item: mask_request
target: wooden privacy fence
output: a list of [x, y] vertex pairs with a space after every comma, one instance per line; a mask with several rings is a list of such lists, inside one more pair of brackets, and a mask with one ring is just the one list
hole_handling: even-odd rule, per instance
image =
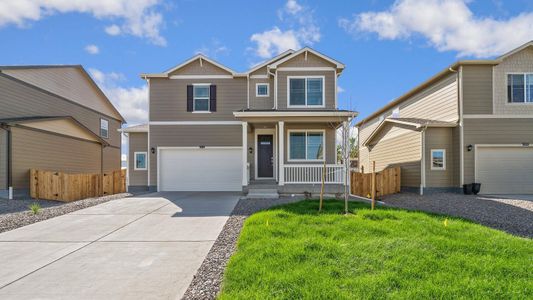
[[363, 197], [372, 197], [372, 177], [375, 176], [375, 197], [378, 198], [385, 195], [392, 194], [400, 192], [401, 182], [401, 171], [400, 167], [396, 167], [392, 168], [387, 168], [380, 172], [370, 173], [351, 172], [351, 193]]
[[73, 174], [61, 172], [47, 171], [30, 169], [30, 196], [34, 198], [67, 202], [88, 198], [121, 193], [126, 192], [126, 170], [119, 170], [101, 174], [97, 173], [81, 174]]

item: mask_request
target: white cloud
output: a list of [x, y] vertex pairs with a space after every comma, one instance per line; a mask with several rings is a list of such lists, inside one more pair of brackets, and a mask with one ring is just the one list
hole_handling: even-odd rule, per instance
[[125, 87], [119, 86], [119, 83], [125, 81], [125, 77], [123, 74], [113, 72], [109, 73], [105, 73], [97, 69], [90, 68], [89, 72], [93, 78], [98, 84], [120, 113], [122, 114], [129, 124], [139, 124], [147, 122], [148, 118], [148, 87], [144, 85], [140, 87]]
[[404, 39], [420, 36], [428, 40], [429, 44], [440, 51], [457, 51], [459, 56], [489, 57], [502, 54], [532, 39], [533, 35], [533, 12], [524, 12], [516, 16], [506, 19], [497, 19], [489, 17], [478, 17], [466, 6], [469, 1], [461, 0], [397, 0], [388, 10], [379, 12], [366, 12], [356, 15], [351, 19], [344, 18], [339, 20], [339, 25], [348, 32], [357, 35], [364, 32], [376, 33], [380, 38], [389, 40]]
[[285, 10], [289, 13], [292, 14], [296, 14], [300, 12], [303, 8], [302, 6], [298, 4], [296, 0], [288, 0], [285, 6]]
[[166, 42], [165, 38], [160, 35], [160, 29], [163, 25], [163, 17], [161, 13], [156, 12], [155, 8], [161, 0], [48, 0], [18, 0], [14, 1], [0, 1], [0, 27], [9, 24], [14, 24], [20, 27], [26, 27], [30, 21], [38, 21], [47, 16], [64, 13], [82, 13], [89, 14], [98, 19], [110, 19], [123, 21], [120, 25], [111, 25], [104, 30], [110, 35], [127, 34], [147, 39], [154, 44], [164, 46]]
[[115, 36], [121, 34], [121, 30], [120, 27], [115, 24], [114, 24], [105, 28], [105, 32], [110, 35]]
[[345, 92], [345, 89], [338, 85], [337, 88], [337, 93], [341, 93]]
[[85, 51], [90, 54], [94, 55], [99, 53], [99, 47], [93, 44], [92, 44], [85, 46]]
[[283, 30], [278, 26], [274, 26], [272, 29], [253, 34], [249, 39], [257, 45], [252, 49], [256, 56], [263, 58], [268, 58], [290, 49], [300, 49], [302, 44], [311, 45], [320, 41], [321, 37], [320, 29], [316, 23], [314, 16], [314, 12], [307, 7], [301, 5], [295, 0], [288, 0], [283, 8], [278, 11], [279, 20], [288, 28]]

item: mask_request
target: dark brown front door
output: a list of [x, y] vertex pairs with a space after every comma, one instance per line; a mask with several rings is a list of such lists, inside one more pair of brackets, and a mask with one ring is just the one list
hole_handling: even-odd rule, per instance
[[257, 157], [258, 177], [261, 178], [273, 178], [273, 135], [257, 135], [257, 144], [258, 142], [257, 149], [258, 153]]

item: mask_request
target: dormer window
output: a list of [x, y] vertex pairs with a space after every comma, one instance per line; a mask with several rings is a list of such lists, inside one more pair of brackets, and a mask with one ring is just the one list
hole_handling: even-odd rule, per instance
[[324, 76], [288, 76], [288, 107], [324, 107], [324, 100], [325, 96], [324, 91]]

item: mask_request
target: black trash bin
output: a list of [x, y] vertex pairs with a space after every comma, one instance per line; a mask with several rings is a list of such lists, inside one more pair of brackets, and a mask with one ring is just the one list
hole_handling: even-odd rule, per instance
[[477, 195], [480, 191], [481, 183], [472, 183], [472, 190], [473, 194]]
[[465, 195], [471, 195], [472, 193], [472, 184], [463, 184], [463, 191]]

